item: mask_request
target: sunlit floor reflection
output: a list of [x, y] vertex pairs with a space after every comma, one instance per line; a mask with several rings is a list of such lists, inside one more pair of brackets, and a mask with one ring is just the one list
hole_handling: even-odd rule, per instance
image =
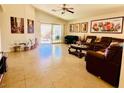
[[56, 59], [60, 59], [62, 56], [62, 48], [60, 46], [54, 45], [53, 44], [53, 49], [52, 53], [53, 51], [53, 55]]
[[57, 59], [60, 59], [62, 55], [62, 51], [60, 46], [56, 44], [41, 44], [39, 48], [39, 53], [40, 57], [44, 60], [46, 60], [51, 57], [53, 57]]
[[68, 53], [68, 45], [64, 44], [40, 44], [37, 48], [26, 52], [13, 52], [9, 53], [7, 60], [7, 67], [8, 65], [7, 73], [5, 73], [4, 77], [0, 85], [0, 87], [11, 88], [109, 88], [113, 87], [104, 81], [91, 74], [87, 72], [86, 67], [86, 63], [84, 58], [81, 59]]

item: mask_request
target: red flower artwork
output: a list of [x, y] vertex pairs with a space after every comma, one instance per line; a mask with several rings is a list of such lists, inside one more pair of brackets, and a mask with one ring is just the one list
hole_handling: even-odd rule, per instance
[[92, 30], [93, 28], [93, 30], [98, 32], [99, 31], [116, 31], [120, 30], [121, 27], [119, 22], [118, 24], [113, 22], [108, 21], [106, 22], [99, 22], [93, 23]]

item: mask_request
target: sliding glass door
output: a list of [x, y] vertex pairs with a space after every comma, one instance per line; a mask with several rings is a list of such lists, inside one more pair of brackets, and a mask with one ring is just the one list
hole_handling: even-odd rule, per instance
[[50, 24], [41, 24], [41, 43], [51, 43], [51, 37], [52, 39], [51, 34], [52, 25]]
[[53, 25], [52, 28], [52, 43], [60, 43], [62, 39], [62, 29], [61, 25]]
[[41, 24], [41, 43], [60, 43], [62, 40], [62, 26], [57, 24]]

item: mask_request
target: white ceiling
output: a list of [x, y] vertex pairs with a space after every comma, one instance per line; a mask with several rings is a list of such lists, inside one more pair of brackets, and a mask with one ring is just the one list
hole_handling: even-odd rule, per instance
[[67, 7], [72, 7], [75, 9], [72, 11], [76, 12], [74, 14], [67, 12], [66, 13], [62, 15], [61, 12], [62, 11], [53, 12], [52, 9], [60, 9], [62, 6], [62, 4], [36, 4], [32, 5], [36, 8], [37, 8], [43, 11], [58, 17], [65, 20], [75, 20], [77, 19], [90, 17], [100, 15], [107, 13], [109, 13], [121, 11], [123, 10], [124, 12], [124, 5], [122, 4], [67, 4]]

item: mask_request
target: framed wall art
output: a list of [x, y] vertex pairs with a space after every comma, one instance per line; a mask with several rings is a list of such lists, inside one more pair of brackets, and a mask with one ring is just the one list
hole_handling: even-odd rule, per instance
[[34, 33], [34, 20], [27, 19], [27, 32], [30, 33]]
[[84, 23], [80, 23], [80, 32], [82, 32], [86, 33], [88, 30], [88, 22], [82, 22]]
[[122, 33], [123, 27], [123, 17], [112, 17], [114, 18], [109, 18], [96, 20], [92, 20], [91, 22], [90, 31], [93, 33]]
[[74, 32], [80, 32], [80, 23], [76, 23], [75, 25], [74, 23]]
[[18, 33], [23, 34], [24, 32], [24, 18], [10, 17], [11, 27], [11, 33], [20, 34]]
[[74, 32], [74, 24], [70, 24], [70, 32]]

